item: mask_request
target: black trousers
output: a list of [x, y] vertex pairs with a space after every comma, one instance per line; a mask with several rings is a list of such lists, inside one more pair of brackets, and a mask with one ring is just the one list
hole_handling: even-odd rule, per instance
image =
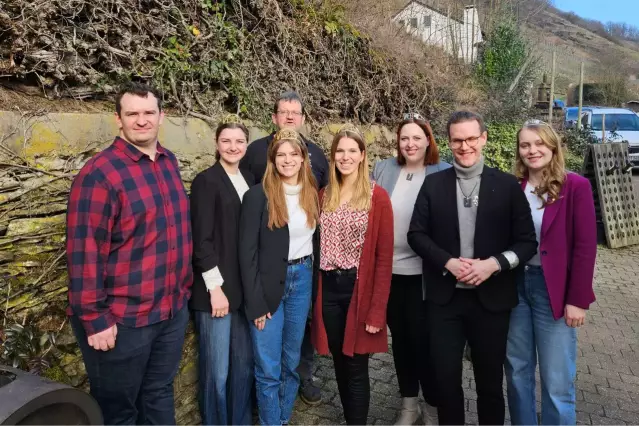
[[352, 357], [343, 354], [342, 350], [345, 332], [346, 318], [356, 278], [356, 269], [345, 271], [322, 271], [322, 294], [323, 304], [322, 308], [323, 318], [328, 340], [329, 349], [332, 355], [337, 383], [346, 423], [350, 425], [363, 425], [367, 424], [370, 396], [370, 386], [368, 370], [369, 359], [368, 354], [356, 354]]
[[438, 393], [438, 409], [439, 425], [463, 425], [465, 421], [465, 407], [462, 386], [462, 361], [466, 340], [472, 352], [472, 361], [476, 385], [479, 425], [498, 425], [504, 423], [505, 409], [502, 384], [503, 380], [503, 365], [505, 360], [510, 311], [490, 312], [484, 308], [478, 299], [476, 290], [456, 289], [452, 301], [443, 307], [428, 301], [428, 317], [431, 333], [430, 340], [432, 357]]
[[436, 406], [436, 389], [434, 381], [434, 373], [430, 356], [429, 333], [427, 313], [427, 306], [422, 297], [422, 275], [399, 275], [393, 274], [387, 312], [387, 320], [392, 336], [392, 343], [393, 355], [400, 391], [401, 397], [417, 397], [421, 386], [425, 401], [432, 406]]

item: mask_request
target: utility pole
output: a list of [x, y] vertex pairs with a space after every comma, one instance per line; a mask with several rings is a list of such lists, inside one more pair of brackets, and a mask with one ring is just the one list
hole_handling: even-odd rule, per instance
[[550, 90], [549, 108], [548, 115], [548, 123], [552, 126], [553, 115], [554, 101], [555, 76], [556, 66], [556, 50], [553, 50], [552, 61], [551, 81]]
[[584, 69], [584, 63], [582, 60], [580, 68], [579, 96], [578, 105], [578, 117], [577, 128], [581, 130], [582, 118], [583, 95], [583, 91]]

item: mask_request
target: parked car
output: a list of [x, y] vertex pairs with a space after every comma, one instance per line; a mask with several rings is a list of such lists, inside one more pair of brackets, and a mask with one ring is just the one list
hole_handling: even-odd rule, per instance
[[[605, 123], [605, 142], [628, 142], [629, 146], [629, 159], [635, 168], [639, 168], [639, 115], [630, 109], [598, 107], [589, 106], [587, 107], [582, 107], [582, 125], [591, 130], [593, 134], [599, 141], [603, 141], [603, 132]], [[565, 128], [571, 128], [576, 126], [578, 115], [578, 107], [568, 107], [565, 112], [565, 119], [564, 124]]]

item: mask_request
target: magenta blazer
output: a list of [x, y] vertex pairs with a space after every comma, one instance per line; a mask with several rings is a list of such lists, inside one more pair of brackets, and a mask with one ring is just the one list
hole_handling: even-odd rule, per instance
[[[594, 300], [593, 283], [597, 246], [597, 233], [594, 201], [590, 182], [582, 176], [568, 172], [558, 200], [546, 206], [543, 217], [539, 248], [540, 257], [554, 319], [563, 317], [565, 305], [570, 304], [587, 310]], [[522, 190], [526, 185], [527, 181], [525, 178], [522, 182]]]

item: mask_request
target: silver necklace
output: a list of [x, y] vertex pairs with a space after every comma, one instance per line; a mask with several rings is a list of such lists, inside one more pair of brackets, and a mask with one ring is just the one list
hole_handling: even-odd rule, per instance
[[465, 208], [470, 208], [474, 205], [476, 208], [478, 205], [478, 197], [477, 195], [473, 196], [473, 194], [479, 183], [479, 181], [477, 182], [471, 191], [469, 195], [465, 194], [460, 182], [459, 178], [457, 179], [459, 188], [463, 195], [463, 204]]

